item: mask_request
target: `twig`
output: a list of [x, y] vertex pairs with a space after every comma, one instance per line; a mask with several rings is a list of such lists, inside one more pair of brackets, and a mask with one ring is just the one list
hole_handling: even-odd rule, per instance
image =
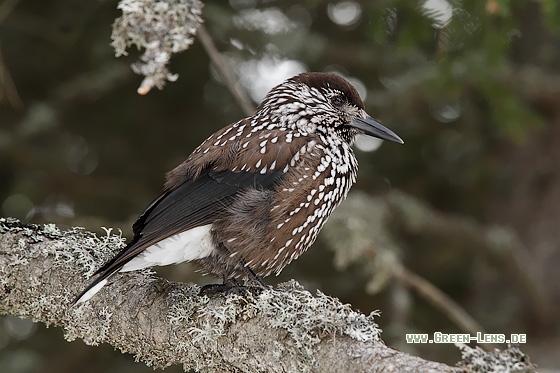
[[199, 39], [214, 65], [218, 71], [231, 93], [246, 115], [250, 115], [254, 112], [255, 108], [248, 96], [238, 87], [234, 78], [234, 75], [228, 63], [221, 55], [215, 45], [210, 35], [202, 23], [198, 29], [198, 33]]
[[[455, 323], [463, 331], [472, 335], [476, 334], [479, 332], [485, 334], [484, 328], [459, 305], [452, 299], [431, 283], [419, 275], [406, 268], [402, 263], [398, 262], [393, 266], [393, 272], [394, 278], [417, 292], [419, 296], [439, 310]], [[492, 351], [499, 346], [494, 344], [488, 343], [481, 345], [488, 351]]]
[[[357, 263], [369, 278], [368, 291], [381, 291], [393, 278], [413, 289], [418, 295], [443, 313], [462, 330], [471, 334], [484, 333], [483, 327], [458, 304], [427, 280], [407, 269], [397, 257], [396, 252], [403, 252], [398, 243], [393, 237], [392, 232], [396, 226], [403, 235], [419, 231], [426, 234], [443, 231], [449, 232], [451, 225], [454, 233], [463, 236], [466, 228], [455, 220], [442, 216], [429, 209], [411, 197], [402, 193], [394, 192], [383, 197], [373, 198], [362, 193], [352, 193], [346, 202], [335, 211], [321, 234], [326, 238], [323, 242], [335, 252], [335, 262], [341, 269]], [[490, 350], [496, 346], [485, 344], [483, 348]], [[473, 233], [468, 237], [477, 237]], [[368, 257], [374, 260], [363, 260]], [[465, 237], [465, 242], [469, 242]]]
[[545, 291], [546, 287], [534, 272], [533, 260], [527, 254], [528, 250], [523, 245], [519, 238], [511, 230], [496, 226], [484, 227], [464, 217], [445, 215], [431, 209], [413, 197], [400, 193], [391, 193], [387, 199], [391, 215], [399, 231], [414, 235], [431, 236], [443, 242], [450, 240], [457, 243], [458, 248], [470, 252], [474, 250], [496, 261], [514, 281], [513, 282], [527, 299], [526, 305], [542, 324], [551, 323], [552, 317], [550, 298]]
[[4, 98], [4, 93], [7, 100], [11, 105], [14, 109], [18, 110], [23, 108], [23, 103], [18, 93], [14, 82], [4, 61], [0, 43], [0, 102], [2, 102]]

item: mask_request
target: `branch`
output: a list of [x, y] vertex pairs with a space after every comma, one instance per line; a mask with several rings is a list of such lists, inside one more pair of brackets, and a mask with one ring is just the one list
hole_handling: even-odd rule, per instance
[[[393, 275], [396, 280], [415, 290], [418, 294], [448, 317], [464, 332], [474, 335], [479, 332], [485, 334], [485, 329], [457, 303], [438, 288], [425, 279], [404, 266], [402, 263], [398, 262], [393, 266]], [[494, 344], [488, 344], [487, 351], [497, 347]]]
[[[410, 216], [403, 217], [395, 213], [402, 211], [394, 207], [406, 205], [416, 219], [425, 223], [434, 213], [413, 199], [398, 192], [394, 192], [382, 198], [373, 198], [362, 193], [352, 193], [344, 204], [335, 211], [324, 230], [325, 244], [336, 253], [335, 262], [342, 270], [352, 264], [357, 264], [370, 278], [367, 289], [370, 293], [376, 293], [388, 284], [390, 279], [394, 279], [412, 289], [420, 296], [448, 317], [465, 333], [474, 335], [478, 332], [485, 333], [484, 328], [456, 302], [427, 280], [408, 269], [397, 256], [397, 252], [402, 252], [397, 241], [393, 238], [390, 231], [392, 226], [396, 225], [401, 226], [410, 221]], [[488, 350], [492, 350], [495, 346], [487, 343], [484, 347]], [[445, 230], [445, 224], [439, 224], [440, 230]], [[412, 229], [404, 230], [403, 235], [409, 234]], [[369, 257], [374, 260], [362, 260]], [[405, 203], [399, 203], [405, 198]]]
[[[4, 61], [1, 45], [0, 43], [0, 103], [4, 102], [4, 96], [6, 100], [14, 109], [19, 110], [23, 108], [23, 103], [18, 93], [17, 88], [9, 71], [9, 70]], [[0, 19], [2, 16], [0, 13]]]
[[212, 38], [202, 23], [198, 29], [198, 33], [199, 39], [210, 58], [213, 64], [236, 101], [240, 106], [245, 114], [249, 116], [256, 110], [252, 102], [242, 89], [240, 89], [234, 77], [234, 73], [226, 60], [222, 56], [218, 50]]
[[379, 337], [380, 332], [373, 320], [374, 314], [366, 316], [322, 293], [313, 296], [294, 281], [282, 284], [278, 288], [264, 291], [258, 296], [199, 297], [197, 285], [174, 283], [155, 277], [152, 272], [142, 271], [119, 275], [89, 302], [78, 306], [72, 305], [71, 301], [86, 285], [96, 267], [124, 245], [122, 238], [107, 231], [107, 236], [97, 237], [92, 233], [76, 227], [62, 232], [53, 225], [38, 226], [25, 225], [14, 219], [1, 218], [0, 223], [0, 314], [8, 314], [62, 327], [67, 340], [82, 339], [89, 345], [108, 343], [124, 352], [131, 353], [151, 367], [161, 368], [175, 364], [183, 364], [185, 370], [228, 372], [233, 371], [288, 371], [355, 372], [372, 371], [397, 372], [451, 372], [459, 370], [443, 364], [427, 361], [386, 347]]

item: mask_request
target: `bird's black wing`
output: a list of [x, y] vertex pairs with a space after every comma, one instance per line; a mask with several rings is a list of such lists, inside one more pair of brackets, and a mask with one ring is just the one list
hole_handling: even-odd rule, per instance
[[98, 277], [82, 292], [76, 297], [74, 302], [78, 301], [91, 289], [107, 278], [121, 269], [125, 264], [150, 246], [166, 238], [199, 226], [209, 224], [223, 216], [235, 195], [247, 188], [251, 187], [259, 189], [272, 189], [282, 178], [283, 172], [271, 172], [262, 174], [255, 172], [208, 171], [193, 179], [186, 180], [176, 187], [163, 193], [150, 204], [144, 212], [133, 225], [134, 236], [131, 242], [97, 271]]
[[97, 271], [101, 279], [105, 278], [117, 271], [129, 261], [148, 247], [166, 238], [199, 226], [209, 224], [222, 217], [234, 196], [242, 190], [248, 187], [253, 187], [259, 189], [270, 189], [282, 179], [283, 172], [272, 172], [263, 174], [254, 172], [209, 171], [194, 179], [186, 180], [173, 190], [166, 191], [153, 201], [133, 225], [134, 239], [114, 257]]

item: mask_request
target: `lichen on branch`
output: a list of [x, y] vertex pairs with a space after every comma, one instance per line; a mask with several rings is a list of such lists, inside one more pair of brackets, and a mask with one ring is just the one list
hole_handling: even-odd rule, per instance
[[[169, 282], [146, 270], [116, 275], [111, 282], [88, 302], [77, 305], [71, 301], [88, 284], [91, 273], [124, 245], [123, 237], [107, 229], [106, 234], [98, 236], [82, 228], [72, 228], [63, 232], [51, 224], [43, 226], [21, 224], [17, 219], [0, 218], [0, 314], [22, 317], [63, 328], [66, 340], [82, 339], [88, 345], [107, 343], [124, 352], [133, 354], [137, 360], [156, 369], [182, 363], [184, 369], [208, 372], [359, 372], [377, 370], [387, 372], [460, 372], [458, 368], [424, 360], [389, 348], [380, 339], [380, 330], [373, 319], [379, 314], [365, 315], [334, 298], [319, 292], [314, 296], [293, 280], [256, 294], [200, 296], [198, 285]], [[462, 371], [468, 371], [468, 367], [462, 366]]]
[[188, 49], [193, 42], [198, 28], [202, 21], [201, 14], [203, 6], [202, 2], [198, 0], [162, 0], [158, 1], [146, 0], [120, 0], [118, 7], [122, 12], [122, 16], [116, 19], [113, 25], [112, 38], [112, 43], [116, 56], [127, 55], [127, 48], [134, 45], [139, 49], [145, 50], [138, 61], [131, 65], [134, 72], [146, 76], [137, 91], [141, 94], [147, 94], [154, 86], [161, 90], [167, 81], [175, 81], [179, 75], [170, 73], [168, 66], [172, 55]]

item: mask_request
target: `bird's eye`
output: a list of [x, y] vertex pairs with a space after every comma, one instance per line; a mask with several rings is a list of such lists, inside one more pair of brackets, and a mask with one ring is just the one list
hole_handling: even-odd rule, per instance
[[344, 98], [340, 95], [336, 95], [331, 98], [331, 100], [332, 104], [336, 106], [342, 106], [345, 102]]

